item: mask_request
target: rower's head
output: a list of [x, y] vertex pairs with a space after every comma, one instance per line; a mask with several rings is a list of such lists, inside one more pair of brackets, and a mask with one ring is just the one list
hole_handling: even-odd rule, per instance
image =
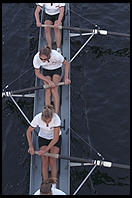
[[51, 50], [50, 47], [46, 46], [47, 47], [42, 46], [39, 53], [39, 57], [42, 61], [43, 62], [49, 61], [50, 57]]
[[52, 184], [56, 184], [57, 183], [57, 179], [55, 178], [50, 178], [45, 181], [42, 181], [40, 188], [40, 195], [52, 195], [52, 190], [51, 187], [52, 189]]
[[49, 105], [44, 106], [43, 110], [42, 111], [42, 120], [45, 122], [49, 123], [51, 120], [53, 116], [54, 111], [54, 107], [53, 106], [49, 104]]

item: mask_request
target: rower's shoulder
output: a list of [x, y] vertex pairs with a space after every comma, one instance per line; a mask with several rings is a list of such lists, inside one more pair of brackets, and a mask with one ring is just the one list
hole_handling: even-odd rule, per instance
[[35, 58], [39, 57], [39, 51], [34, 55], [34, 59]]
[[34, 118], [39, 119], [41, 119], [42, 113], [42, 112], [39, 113], [34, 116]]
[[55, 56], [59, 56], [59, 57], [63, 55], [61, 54], [56, 50], [54, 49], [51, 50], [51, 55]]
[[53, 116], [55, 119], [60, 119], [59, 115], [56, 113], [54, 113]]

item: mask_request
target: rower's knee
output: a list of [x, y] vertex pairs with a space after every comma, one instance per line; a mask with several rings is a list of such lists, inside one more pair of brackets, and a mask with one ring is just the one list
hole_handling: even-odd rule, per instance
[[53, 89], [52, 87], [51, 92], [53, 95], [54, 96], [58, 95], [58, 88], [56, 87], [54, 88]]
[[50, 36], [51, 31], [49, 27], [48, 29], [46, 26], [45, 30], [45, 34], [49, 36]]
[[49, 161], [50, 165], [51, 169], [52, 167], [56, 167], [56, 159], [52, 158], [51, 157]]

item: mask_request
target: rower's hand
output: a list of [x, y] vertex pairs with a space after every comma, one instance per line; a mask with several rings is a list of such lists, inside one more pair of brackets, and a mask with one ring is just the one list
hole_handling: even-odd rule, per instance
[[41, 27], [41, 23], [40, 22], [36, 22], [36, 26], [39, 27]]
[[34, 149], [32, 146], [30, 148], [29, 146], [28, 153], [31, 153], [29, 154], [34, 155], [35, 154]]
[[62, 25], [61, 21], [58, 20], [54, 23], [54, 27], [57, 28], [59, 28], [57, 27]]
[[34, 153], [37, 154], [40, 156], [47, 152], [47, 150], [45, 149], [37, 151]]
[[49, 81], [49, 83], [48, 81], [49, 85], [51, 88], [56, 86], [53, 81]]
[[67, 85], [71, 83], [71, 82], [67, 77], [64, 82], [66, 86]]

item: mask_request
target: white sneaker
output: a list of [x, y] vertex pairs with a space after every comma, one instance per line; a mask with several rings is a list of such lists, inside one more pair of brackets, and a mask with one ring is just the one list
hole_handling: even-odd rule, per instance
[[57, 48], [57, 52], [61, 54], [61, 49], [59, 48]]

